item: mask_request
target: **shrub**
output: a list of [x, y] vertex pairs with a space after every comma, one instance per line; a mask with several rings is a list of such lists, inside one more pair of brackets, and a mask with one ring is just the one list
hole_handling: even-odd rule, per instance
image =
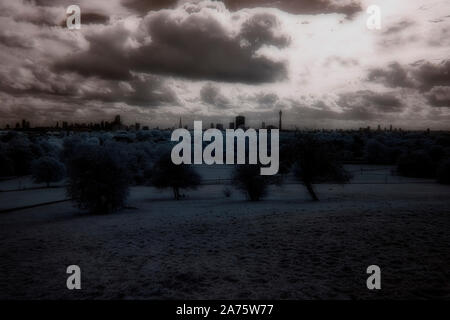
[[438, 167], [436, 175], [437, 177], [437, 181], [442, 184], [450, 184], [450, 159], [448, 159], [443, 161], [442, 161]]
[[174, 164], [171, 159], [170, 153], [164, 153], [155, 163], [151, 171], [151, 176], [150, 178], [152, 185], [158, 188], [172, 188], [176, 200], [180, 200], [180, 189], [196, 189], [201, 183], [201, 178], [193, 168], [188, 165], [183, 164], [177, 165]]
[[60, 181], [64, 178], [65, 172], [65, 168], [63, 164], [56, 159], [52, 157], [45, 156], [37, 160], [32, 163], [32, 175], [35, 183], [46, 183], [47, 187], [50, 186], [50, 182], [56, 182]]
[[74, 199], [80, 209], [86, 209], [93, 213], [109, 213], [120, 208], [125, 204], [129, 191], [129, 173], [126, 164], [125, 156], [115, 145], [106, 146], [78, 145], [77, 152], [73, 154], [71, 158], [67, 160], [68, 183], [67, 194]]
[[423, 178], [431, 178], [435, 176], [435, 165], [430, 156], [422, 151], [416, 151], [414, 152], [406, 153], [401, 156], [398, 161], [397, 170], [398, 174], [404, 176], [408, 177]]

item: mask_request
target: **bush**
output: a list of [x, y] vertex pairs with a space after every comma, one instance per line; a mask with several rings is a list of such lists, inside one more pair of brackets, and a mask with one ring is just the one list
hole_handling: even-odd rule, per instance
[[447, 159], [440, 163], [440, 164], [438, 167], [436, 175], [437, 177], [437, 181], [442, 184], [450, 184], [450, 159]]
[[106, 146], [78, 145], [77, 150], [67, 162], [68, 182], [67, 192], [68, 196], [72, 197], [77, 204], [82, 209], [86, 209], [93, 213], [109, 213], [123, 207], [126, 201], [129, 191], [129, 184], [130, 180], [125, 157], [115, 145]]
[[261, 166], [256, 164], [247, 164], [245, 165], [237, 165], [235, 168], [232, 179], [237, 188], [241, 190], [245, 193], [249, 200], [254, 201], [258, 201], [267, 195], [267, 191], [269, 183], [269, 176], [261, 176], [260, 171]]
[[150, 178], [152, 185], [158, 188], [172, 188], [176, 200], [180, 200], [180, 189], [196, 189], [201, 183], [201, 178], [193, 168], [188, 165], [183, 164], [179, 165], [174, 164], [171, 159], [170, 153], [164, 153], [155, 163], [151, 171], [151, 176]]
[[32, 163], [32, 175], [35, 183], [46, 183], [47, 187], [50, 186], [50, 182], [56, 182], [60, 181], [64, 178], [65, 172], [65, 168], [63, 164], [56, 159], [52, 157], [45, 156], [37, 160]]
[[406, 153], [401, 156], [398, 161], [397, 170], [398, 174], [402, 176], [420, 178], [431, 178], [435, 176], [435, 165], [430, 156], [422, 151], [414, 151], [416, 152]]

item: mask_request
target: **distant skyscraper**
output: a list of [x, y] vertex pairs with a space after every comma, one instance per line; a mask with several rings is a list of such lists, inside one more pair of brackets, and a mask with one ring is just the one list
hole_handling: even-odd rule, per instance
[[230, 122], [229, 125], [229, 129], [235, 129], [235, 123], [234, 122]]
[[266, 128], [266, 126], [265, 122], [262, 122], [261, 128], [264, 129]]
[[182, 120], [180, 116], [179, 120], [179, 124], [178, 128], [183, 128], [182, 125]]
[[245, 126], [245, 117], [243, 116], [237, 116], [235, 120], [235, 127], [236, 129], [240, 128], [244, 128]]
[[280, 109], [279, 114], [279, 129], [281, 132], [282, 128], [282, 112]]
[[[114, 119], [114, 122], [112, 124], [112, 130], [121, 130], [122, 128], [121, 119], [120, 115], [116, 115]], [[82, 126], [84, 126], [83, 124]]]

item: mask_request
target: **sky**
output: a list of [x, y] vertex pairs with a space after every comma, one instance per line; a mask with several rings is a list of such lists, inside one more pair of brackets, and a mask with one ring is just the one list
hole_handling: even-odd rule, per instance
[[[246, 116], [247, 124], [257, 127], [262, 123], [278, 125], [278, 111], [283, 110], [284, 128], [355, 128], [380, 125], [416, 129], [450, 129], [450, 1], [418, 0], [242, 0], [207, 1], [143, 0], [34, 0], [1, 0], [0, 5], [0, 127], [26, 119], [33, 125], [54, 125], [57, 121], [84, 122], [111, 120], [118, 113], [127, 124], [136, 122], [153, 127], [177, 127], [180, 116], [184, 124], [192, 126], [193, 120], [202, 120], [207, 128], [211, 122], [227, 125], [237, 114]], [[81, 29], [72, 31], [66, 27], [67, 7], [76, 4], [81, 8]], [[381, 11], [381, 28], [373, 31], [367, 27], [369, 5], [377, 5]]]

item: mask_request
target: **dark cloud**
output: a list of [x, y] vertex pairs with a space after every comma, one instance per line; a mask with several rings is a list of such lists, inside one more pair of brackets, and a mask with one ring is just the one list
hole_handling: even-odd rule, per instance
[[433, 106], [440, 107], [450, 107], [450, 86], [439, 86], [431, 89], [426, 95], [427, 98], [429, 103]]
[[122, 0], [121, 3], [126, 7], [132, 10], [136, 13], [142, 15], [146, 15], [150, 11], [172, 8], [176, 6], [178, 0]]
[[[80, 21], [81, 25], [100, 24], [107, 24], [109, 21], [109, 17], [105, 15], [99, 13], [89, 12], [81, 12]], [[66, 28], [67, 26], [67, 20], [62, 20], [59, 24], [61, 27]]]
[[400, 100], [392, 93], [379, 93], [367, 90], [362, 90], [364, 91], [360, 91], [349, 93], [341, 94], [338, 103], [346, 112], [353, 112], [356, 114], [364, 115], [367, 111], [373, 113], [394, 113], [403, 111], [404, 107]]
[[46, 67], [30, 64], [12, 70], [10, 74], [11, 79], [0, 79], [0, 91], [15, 96], [25, 96], [41, 98], [48, 98], [52, 97], [60, 99], [66, 99], [73, 102], [78, 101], [83, 103], [94, 100], [111, 103], [122, 102], [133, 106], [150, 107], [168, 104], [175, 105], [179, 105], [180, 101], [174, 91], [169, 87], [165, 83], [160, 77], [147, 75], [131, 75], [129, 81], [124, 81], [93, 79], [89, 80], [76, 75], [68, 74], [59, 74], [52, 72]]
[[413, 21], [407, 20], [402, 20], [402, 21], [395, 23], [390, 26], [384, 31], [382, 32], [385, 34], [394, 34], [402, 31], [414, 25], [415, 24]]
[[161, 79], [155, 76], [141, 75], [133, 75], [129, 81], [109, 81], [100, 83], [99, 89], [89, 90], [82, 92], [82, 98], [90, 100], [97, 100], [105, 102], [122, 102], [129, 105], [145, 107], [152, 107], [167, 104], [177, 105], [180, 104], [177, 96], [174, 91], [167, 86], [165, 84]]
[[425, 92], [435, 86], [450, 86], [450, 60], [445, 60], [438, 63], [433, 63], [426, 61], [419, 61], [411, 65], [403, 66], [396, 62], [391, 64], [385, 68], [376, 68], [369, 71], [367, 80], [384, 84], [385, 86], [394, 88], [399, 87], [415, 87]]
[[56, 72], [69, 71], [77, 73], [84, 76], [97, 76], [101, 78], [115, 80], [129, 80], [131, 76], [128, 58], [128, 53], [125, 47], [127, 41], [131, 33], [120, 25], [116, 25], [86, 36], [86, 39], [89, 43], [89, 49], [83, 52], [79, 52], [56, 61], [53, 66]]
[[71, 76], [61, 75], [51, 72], [47, 67], [31, 63], [26, 63], [23, 65], [10, 69], [9, 73], [9, 77], [4, 77], [0, 78], [0, 91], [13, 95], [38, 96], [46, 95], [51, 96], [67, 96], [76, 95], [77, 91], [77, 87], [75, 79]]
[[388, 87], [396, 88], [397, 87], [413, 87], [413, 82], [409, 75], [408, 76], [408, 71], [404, 68], [398, 63], [397, 62], [389, 64], [387, 68], [375, 68], [370, 70], [368, 76], [368, 80], [375, 82], [382, 83]]
[[418, 82], [420, 87], [424, 89], [429, 89], [435, 86], [450, 86], [450, 60], [446, 60], [436, 64], [428, 62], [420, 63], [417, 69], [413, 71], [415, 77]]
[[33, 48], [35, 43], [34, 43], [33, 39], [30, 39], [20, 34], [16, 33], [9, 32], [5, 30], [0, 30], [0, 44], [4, 45], [4, 46], [16, 48], [29, 49]]
[[245, 41], [245, 43], [254, 50], [258, 49], [264, 45], [272, 45], [281, 48], [286, 47], [290, 41], [288, 37], [284, 35], [278, 35], [273, 31], [277, 30], [279, 22], [276, 16], [269, 14], [256, 14], [247, 20], [243, 25], [241, 29], [240, 36], [241, 41]]
[[206, 103], [222, 109], [230, 107], [229, 106], [230, 102], [228, 98], [221, 94], [220, 89], [212, 84], [209, 83], [204, 86], [200, 91], [200, 97], [202, 101]]
[[[129, 78], [130, 71], [169, 75], [188, 78], [250, 83], [272, 82], [286, 78], [287, 74], [286, 67], [283, 62], [276, 62], [255, 53], [264, 45], [271, 45], [281, 48], [287, 45], [289, 41], [286, 37], [276, 33], [277, 21], [275, 17], [267, 14], [253, 16], [248, 21], [244, 23], [239, 34], [232, 36], [213, 15], [186, 15], [186, 18], [180, 21], [172, 16], [166, 11], [148, 15], [142, 22], [140, 28], [140, 46], [136, 48], [127, 45], [132, 35], [128, 31], [119, 25], [107, 28], [86, 37], [89, 43], [89, 49], [84, 52], [77, 53], [62, 60], [55, 64], [55, 68], [60, 71], [72, 71], [85, 76], [97, 76], [107, 79], [125, 80]], [[152, 39], [148, 43], [145, 39]]]
[[258, 95], [257, 96], [257, 100], [258, 104], [264, 107], [271, 107], [275, 105], [278, 101], [279, 99], [278, 95], [277, 95], [273, 93], [262, 93]]
[[311, 103], [306, 103], [303, 101], [291, 101], [293, 110], [303, 119], [318, 120], [358, 121], [368, 121], [384, 119], [395, 113], [401, 112], [404, 108], [400, 101], [396, 97], [391, 94], [384, 94], [366, 90], [368, 91], [361, 91], [345, 93], [340, 95], [337, 104], [341, 107], [342, 111], [337, 111], [329, 106], [327, 103], [321, 100], [317, 100]]
[[[309, 14], [340, 13], [350, 17], [363, 10], [360, 1], [355, 0], [351, 1], [325, 0], [280, 0], [276, 1], [270, 0], [217, 0], [217, 2], [223, 2], [228, 9], [234, 11], [246, 8], [267, 7], [273, 7], [294, 14]], [[177, 4], [177, 0], [122, 0], [122, 4], [139, 14], [144, 14], [149, 11], [169, 8], [173, 8]]]
[[[24, 1], [2, 0], [0, 3], [0, 16], [6, 17], [10, 17], [14, 20], [18, 22], [24, 22], [33, 24], [41, 26], [54, 26], [58, 24], [58, 23], [65, 14], [66, 13], [59, 8], [51, 6], [42, 6], [37, 3], [33, 1]], [[54, 2], [53, 5], [58, 6]]]
[[227, 7], [233, 10], [244, 8], [261, 7], [274, 7], [287, 12], [295, 14], [313, 14], [336, 13], [345, 14], [348, 18], [363, 10], [360, 1], [342, 1], [320, 0], [283, 0], [279, 1], [263, 0], [224, 0]]
[[[271, 20], [266, 15], [251, 18], [242, 28], [241, 32], [237, 36], [231, 37], [228, 31], [223, 28], [219, 21], [210, 16], [190, 15], [182, 22], [173, 20], [168, 13], [163, 12], [158, 14], [147, 17], [144, 23], [144, 27], [152, 41], [132, 53], [133, 67], [142, 71], [164, 74], [170, 74], [195, 79], [204, 79], [235, 82], [256, 83], [277, 81], [286, 77], [286, 66], [281, 62], [275, 62], [263, 56], [256, 56], [255, 52], [263, 45], [285, 46], [287, 40], [283, 37], [279, 37], [270, 32], [273, 25], [264, 23]], [[253, 29], [254, 24], [261, 23], [260, 31]]]
[[368, 121], [378, 119], [385, 116], [376, 112], [365, 106], [356, 105], [339, 112], [332, 109], [324, 102], [319, 100], [310, 105], [300, 102], [293, 102], [292, 107], [296, 114], [300, 116], [302, 120], [318, 120], [324, 121], [328, 120], [349, 121]]

